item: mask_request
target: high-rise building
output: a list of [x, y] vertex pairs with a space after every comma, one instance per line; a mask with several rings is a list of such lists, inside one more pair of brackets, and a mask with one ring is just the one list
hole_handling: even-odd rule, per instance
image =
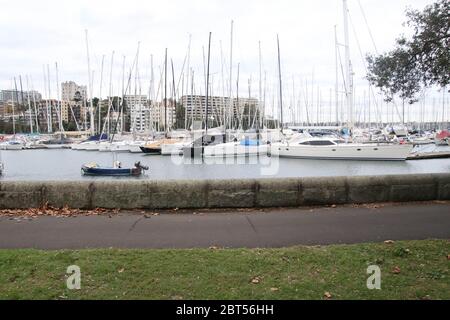
[[148, 105], [148, 100], [146, 95], [125, 95], [124, 97], [124, 101], [127, 107], [130, 108], [133, 106], [140, 105]]
[[[208, 98], [208, 111], [209, 117], [223, 117], [226, 115], [236, 117], [238, 112], [242, 112], [243, 108], [247, 106], [253, 108], [258, 106], [258, 99], [252, 98], [233, 98], [231, 102], [229, 97], [212, 96]], [[198, 95], [186, 95], [181, 98], [181, 104], [185, 107], [188, 118], [192, 117], [196, 120], [203, 119], [205, 116], [206, 96]], [[229, 109], [231, 105], [232, 110]]]
[[61, 100], [64, 101], [72, 101], [76, 102], [86, 100], [87, 98], [87, 86], [77, 85], [76, 83], [72, 81], [67, 81], [69, 82], [65, 82], [61, 83]]
[[83, 109], [86, 103], [87, 95], [87, 86], [79, 85], [72, 81], [69, 81], [61, 83], [61, 113], [63, 122], [68, 122], [75, 117], [78, 124], [83, 120], [81, 116], [85, 114]]
[[[152, 123], [154, 130], [161, 131], [163, 130], [165, 125], [167, 124], [167, 130], [170, 130], [173, 126], [175, 122], [176, 116], [176, 112], [174, 104], [170, 100], [167, 103], [167, 113], [165, 110], [164, 102], [157, 102], [152, 104], [150, 108], [151, 113], [150, 114], [150, 119]], [[166, 112], [167, 114], [167, 122], [166, 119]]]
[[150, 114], [150, 108], [142, 104], [134, 104], [129, 107], [130, 113], [130, 132], [137, 132], [141, 133], [151, 131]]

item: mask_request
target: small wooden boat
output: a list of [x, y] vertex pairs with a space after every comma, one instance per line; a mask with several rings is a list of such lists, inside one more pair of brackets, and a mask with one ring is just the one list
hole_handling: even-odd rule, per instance
[[83, 165], [81, 169], [83, 175], [104, 176], [137, 176], [142, 175], [144, 171], [149, 169], [148, 167], [143, 165], [139, 162], [136, 162], [133, 168], [122, 168], [119, 162], [115, 162], [115, 165], [112, 167], [102, 167], [95, 163], [91, 163]]

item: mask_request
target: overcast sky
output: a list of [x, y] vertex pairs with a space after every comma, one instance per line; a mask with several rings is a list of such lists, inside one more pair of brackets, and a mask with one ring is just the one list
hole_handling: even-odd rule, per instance
[[[288, 91], [292, 86], [292, 80], [303, 84], [306, 78], [311, 82], [314, 73], [315, 86], [320, 86], [327, 96], [335, 81], [334, 25], [337, 25], [339, 41], [343, 42], [342, 0], [167, 0], [163, 1], [125, 0], [84, 0], [70, 1], [36, 0], [32, 1], [16, 0], [0, 0], [0, 88], [11, 88], [11, 78], [19, 75], [32, 77], [35, 89], [43, 91], [43, 65], [50, 64], [52, 86], [56, 89], [54, 64], [58, 61], [60, 81], [73, 80], [81, 84], [88, 84], [85, 36], [85, 29], [89, 29], [89, 38], [95, 93], [98, 95], [102, 55], [106, 55], [104, 69], [103, 96], [107, 96], [111, 55], [115, 51], [113, 79], [113, 90], [118, 94], [122, 73], [122, 63], [124, 54], [128, 70], [135, 55], [137, 44], [141, 42], [139, 69], [143, 93], [148, 91], [150, 63], [150, 55], [154, 54], [154, 68], [157, 79], [164, 56], [164, 49], [168, 48], [169, 58], [173, 60], [177, 80], [187, 51], [190, 33], [192, 35], [191, 52], [191, 67], [195, 69], [197, 86], [202, 88], [203, 74], [203, 48], [207, 49], [208, 33], [212, 31], [211, 66], [216, 95], [222, 78], [221, 47], [223, 52], [224, 78], [228, 79], [230, 40], [230, 22], [234, 21], [233, 79], [237, 73], [237, 63], [240, 62], [240, 85], [244, 93], [248, 91], [248, 78], [252, 78], [252, 95], [257, 96], [259, 76], [258, 41], [261, 41], [263, 68], [267, 73], [268, 90], [273, 90], [277, 73], [276, 35], [279, 33], [284, 85]], [[401, 25], [405, 20], [404, 12], [407, 7], [422, 9], [433, 0], [360, 0], [378, 51], [382, 52], [390, 49], [396, 37], [407, 30]], [[358, 0], [349, 0], [350, 21], [351, 57], [355, 67], [355, 81], [360, 87], [364, 87], [364, 68], [355, 33], [363, 54], [375, 51]]]

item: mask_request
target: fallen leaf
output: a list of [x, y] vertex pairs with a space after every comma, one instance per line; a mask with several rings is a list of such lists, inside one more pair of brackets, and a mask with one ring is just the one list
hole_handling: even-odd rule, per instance
[[399, 267], [397, 266], [395, 266], [392, 271], [392, 273], [397, 274], [399, 274], [401, 271]]
[[255, 284], [259, 284], [261, 280], [262, 279], [258, 276], [254, 277], [251, 281], [251, 283]]
[[383, 242], [386, 244], [394, 244], [394, 241], [392, 240], [387, 240]]
[[275, 292], [279, 291], [279, 289], [274, 287], [269, 289], [273, 292]]
[[124, 272], [124, 268], [123, 268], [119, 270], [118, 269], [118, 273], [123, 273]]
[[331, 293], [330, 292], [326, 292], [325, 291], [324, 296], [326, 299], [331, 299], [332, 297]]

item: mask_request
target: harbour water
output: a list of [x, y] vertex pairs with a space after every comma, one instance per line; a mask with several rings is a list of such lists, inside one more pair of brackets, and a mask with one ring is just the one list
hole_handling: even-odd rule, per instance
[[85, 151], [76, 151], [68, 149], [59, 149], [57, 150], [39, 150], [1, 151], [1, 156], [5, 166], [5, 170], [1, 180], [31, 180], [35, 181], [50, 180], [125, 179], [110, 177], [89, 177], [81, 175], [81, 166], [86, 163], [95, 162], [101, 165], [108, 166], [112, 165], [113, 160], [121, 161], [124, 167], [132, 167], [137, 160], [150, 168], [145, 175], [138, 178], [124, 178], [131, 179], [166, 180], [181, 179], [222, 179], [245, 178], [265, 178], [327, 176], [345, 176], [391, 174], [450, 173], [450, 159], [440, 159], [397, 161], [370, 161], [316, 160], [278, 158], [274, 157], [262, 159], [252, 158], [234, 160], [233, 163], [221, 164], [214, 161], [200, 164], [184, 163], [182, 159], [173, 159], [169, 156], [151, 156], [143, 154], [121, 153], [114, 155], [109, 152]]

